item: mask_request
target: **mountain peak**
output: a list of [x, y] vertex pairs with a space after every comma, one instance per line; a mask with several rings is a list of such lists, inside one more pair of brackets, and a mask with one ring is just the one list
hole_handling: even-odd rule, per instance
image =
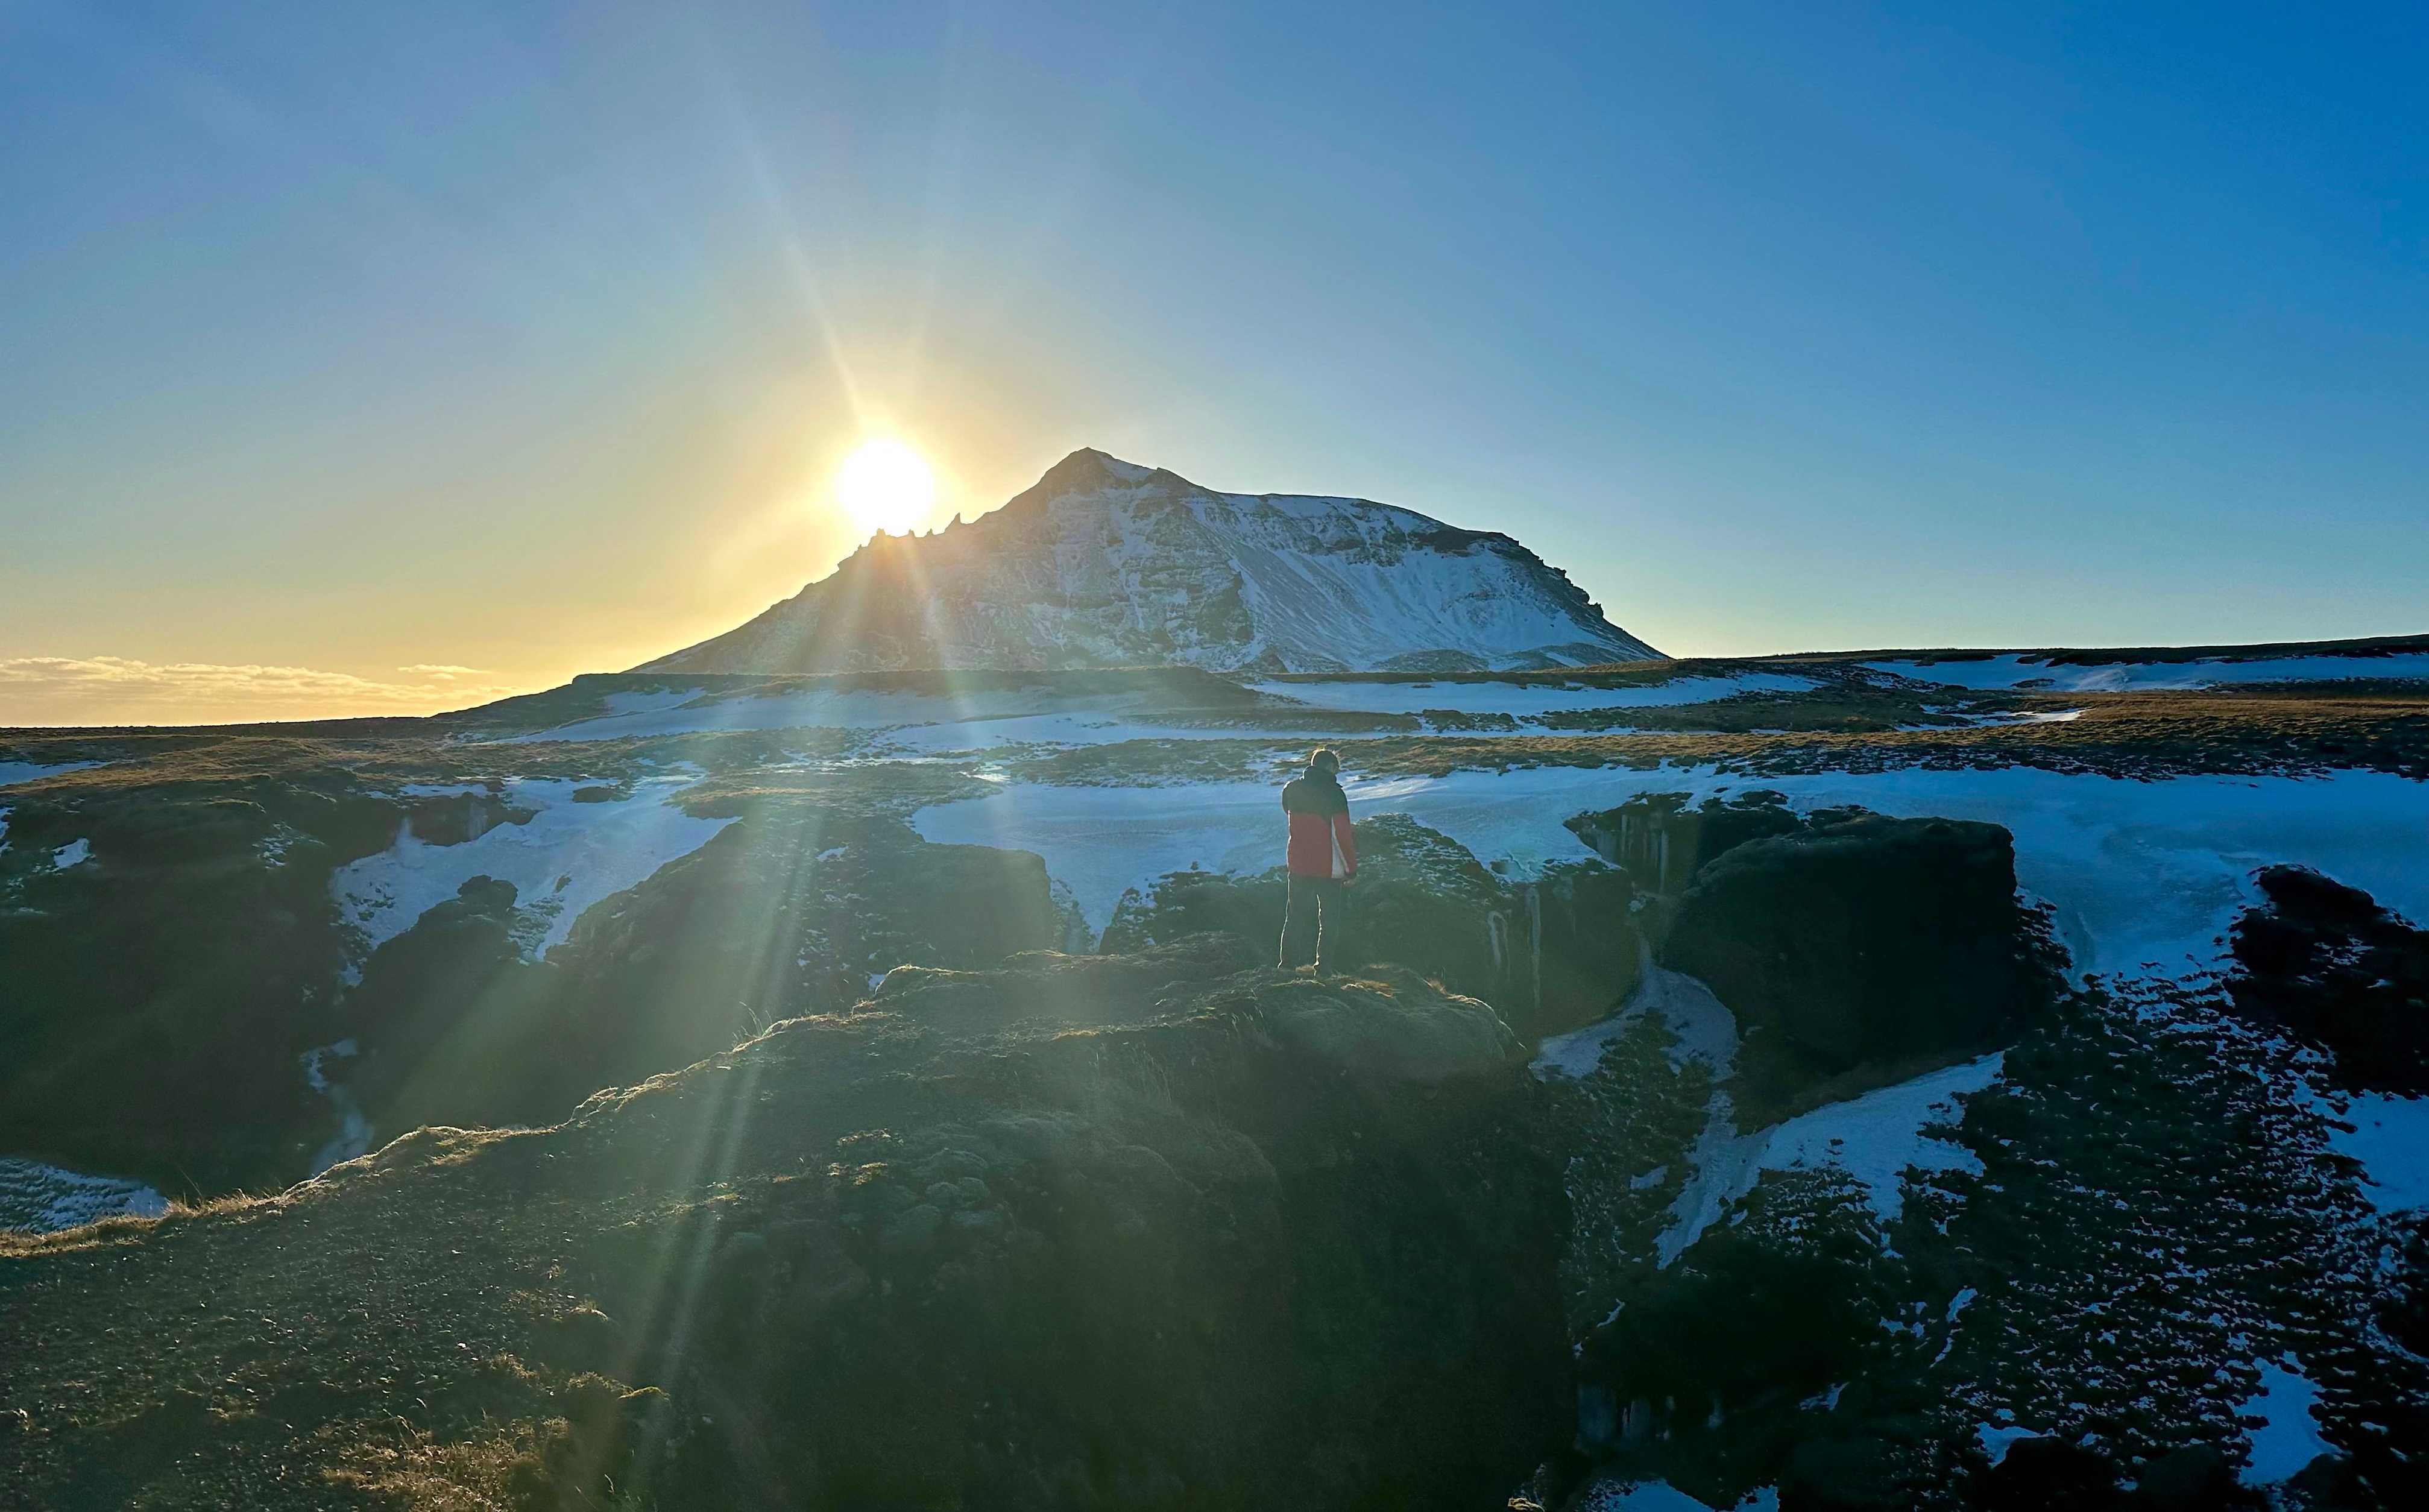
[[1066, 487], [1101, 479], [1123, 485], [1133, 485], [1143, 482], [1163, 469], [1132, 463], [1094, 447], [1082, 447], [1071, 452], [1043, 474], [1033, 489], [1049, 485]]
[[1003, 507], [959, 529], [856, 553], [830, 576], [735, 631], [636, 669], [651, 672], [783, 673], [923, 667], [1016, 668], [1188, 665], [1220, 672], [1532, 669], [1653, 658], [1660, 653], [1611, 623], [1568, 577], [1507, 534], [1461, 529], [1400, 507], [1337, 496], [1219, 494], [1166, 470], [1081, 447]]

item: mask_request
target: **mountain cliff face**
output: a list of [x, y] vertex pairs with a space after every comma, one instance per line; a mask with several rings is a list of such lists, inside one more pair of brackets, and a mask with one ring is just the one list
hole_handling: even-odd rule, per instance
[[645, 672], [785, 673], [922, 667], [1060, 667], [1181, 664], [1230, 672], [1531, 669], [1653, 658], [1660, 653], [1617, 627], [1562, 573], [1505, 534], [1460, 530], [1412, 511], [1348, 498], [1216, 494], [1178, 476], [1085, 450], [1073, 453], [1001, 510], [926, 537], [876, 537], [827, 577], [732, 632], [640, 667]]

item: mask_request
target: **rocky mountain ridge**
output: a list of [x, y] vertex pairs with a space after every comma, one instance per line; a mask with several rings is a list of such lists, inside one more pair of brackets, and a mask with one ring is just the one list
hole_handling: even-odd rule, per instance
[[829, 576], [734, 631], [636, 668], [649, 673], [792, 673], [924, 667], [1049, 668], [1181, 665], [1225, 672], [1450, 671], [1532, 669], [1649, 659], [1660, 653], [1610, 622], [1568, 577], [1507, 534], [1459, 529], [1413, 511], [1351, 498], [1215, 493], [1170, 472], [1080, 450], [1000, 510], [925, 536], [876, 536]]

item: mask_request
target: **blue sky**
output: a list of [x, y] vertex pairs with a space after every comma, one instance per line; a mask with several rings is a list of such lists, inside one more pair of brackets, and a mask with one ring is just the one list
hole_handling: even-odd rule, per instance
[[1677, 654], [1904, 645], [2201, 642], [2429, 631], [2429, 11], [2419, 6], [960, 7], [946, 5], [92, 6], [0, 3], [0, 720], [127, 699], [136, 712], [242, 686], [247, 666], [328, 677], [280, 696], [406, 709], [625, 665], [727, 627], [822, 572], [855, 544], [826, 481], [865, 435], [901, 435], [935, 463], [939, 518], [995, 506], [1075, 446], [1093, 445], [1222, 487], [1356, 493], [1515, 534], [1570, 571], [1628, 630]]

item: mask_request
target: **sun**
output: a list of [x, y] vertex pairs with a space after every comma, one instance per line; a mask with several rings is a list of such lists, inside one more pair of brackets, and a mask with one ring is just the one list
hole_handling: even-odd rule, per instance
[[935, 485], [932, 469], [917, 450], [900, 440], [881, 437], [865, 441], [844, 463], [835, 477], [835, 497], [862, 532], [903, 534], [923, 522], [934, 502]]

